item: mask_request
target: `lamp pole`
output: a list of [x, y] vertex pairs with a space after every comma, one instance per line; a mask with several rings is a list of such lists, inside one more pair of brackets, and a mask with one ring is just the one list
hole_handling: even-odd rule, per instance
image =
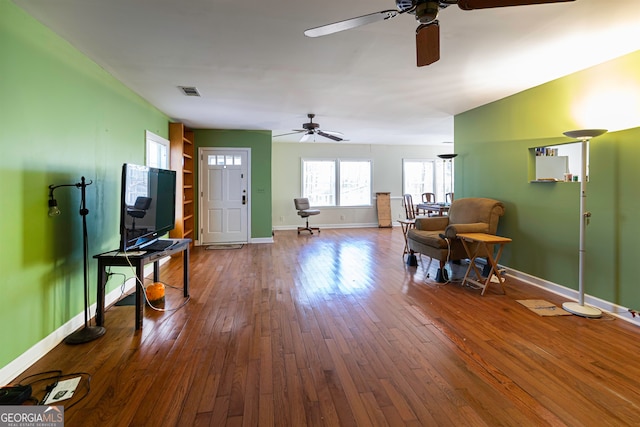
[[587, 159], [590, 139], [601, 135], [607, 132], [607, 130], [601, 129], [587, 129], [564, 132], [564, 135], [581, 141], [581, 158], [582, 166], [580, 184], [580, 207], [579, 250], [578, 292], [578, 302], [566, 302], [562, 305], [565, 310], [573, 314], [584, 317], [593, 318], [601, 317], [602, 313], [598, 308], [584, 305], [584, 295], [585, 291], [584, 282], [584, 273], [586, 249], [585, 243], [586, 239], [586, 226], [592, 214], [586, 210], [587, 184]]
[[89, 282], [88, 259], [88, 236], [86, 215], [90, 212], [86, 207], [86, 187], [92, 184], [92, 181], [86, 182], [85, 178], [83, 175], [80, 182], [75, 184], [51, 185], [49, 187], [50, 191], [49, 196], [49, 216], [58, 216], [60, 212], [57, 207], [57, 202], [54, 197], [54, 189], [61, 187], [78, 187], [81, 191], [81, 204], [79, 212], [82, 218], [83, 261], [84, 295], [84, 327], [72, 333], [65, 338], [64, 342], [68, 344], [79, 344], [92, 341], [102, 336], [106, 331], [104, 327], [98, 326], [90, 326], [89, 321]]
[[437, 156], [443, 160], [443, 188], [444, 192], [443, 196], [446, 203], [446, 186], [444, 180], [446, 160], [449, 160], [450, 170], [449, 169], [450, 177], [450, 192], [454, 194], [453, 181], [454, 183], [453, 174], [453, 159], [459, 154], [455, 153], [449, 154], [441, 154]]

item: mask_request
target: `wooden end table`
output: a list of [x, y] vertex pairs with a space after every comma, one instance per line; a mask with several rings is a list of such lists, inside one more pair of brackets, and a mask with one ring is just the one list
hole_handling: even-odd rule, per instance
[[[484, 233], [458, 233], [457, 236], [461, 241], [470, 260], [470, 262], [462, 282], [463, 287], [467, 283], [474, 284], [482, 289], [481, 295], [483, 295], [492, 282], [492, 278], [495, 276], [502, 289], [505, 294], [504, 283], [505, 279], [499, 273], [498, 263], [503, 251], [505, 244], [510, 243], [513, 239]], [[491, 268], [485, 280], [475, 264], [475, 259], [480, 256], [486, 256], [487, 260]], [[495, 244], [499, 246], [498, 250], [494, 258], [492, 247], [491, 249], [490, 246]], [[469, 243], [478, 243], [472, 253]], [[470, 277], [473, 271], [474, 277]]]

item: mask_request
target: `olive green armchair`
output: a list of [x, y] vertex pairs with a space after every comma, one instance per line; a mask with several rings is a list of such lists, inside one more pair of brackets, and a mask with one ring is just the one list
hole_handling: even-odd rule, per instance
[[410, 254], [420, 253], [439, 261], [439, 267], [435, 280], [442, 283], [448, 280], [446, 271], [444, 268], [447, 261], [455, 261], [468, 258], [461, 241], [456, 238], [457, 233], [479, 233], [496, 234], [499, 219], [504, 213], [504, 205], [499, 201], [487, 198], [461, 198], [453, 201], [447, 216], [429, 217], [416, 217], [415, 228], [408, 231], [407, 242]]

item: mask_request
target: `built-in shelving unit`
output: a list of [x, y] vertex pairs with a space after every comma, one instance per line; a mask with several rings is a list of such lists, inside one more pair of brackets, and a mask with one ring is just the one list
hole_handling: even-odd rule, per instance
[[195, 242], [194, 230], [195, 226], [194, 185], [194, 132], [186, 127], [181, 123], [169, 123], [169, 129], [170, 151], [170, 159], [171, 169], [176, 171], [177, 175], [176, 192], [176, 219], [175, 228], [170, 233], [170, 237], [177, 238], [188, 238]]

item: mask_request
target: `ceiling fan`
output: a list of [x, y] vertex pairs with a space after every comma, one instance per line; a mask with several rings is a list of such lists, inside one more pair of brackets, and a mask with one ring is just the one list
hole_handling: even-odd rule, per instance
[[416, 20], [420, 23], [416, 30], [416, 44], [417, 67], [429, 65], [440, 59], [439, 34], [439, 24], [437, 19], [439, 11], [451, 5], [457, 4], [460, 9], [468, 10], [538, 4], [576, 1], [574, 0], [440, 0], [436, 1], [430, 0], [395, 0], [397, 10], [385, 10], [305, 30], [304, 34], [309, 37], [317, 37], [355, 28], [368, 24], [393, 18], [404, 13], [415, 14]]
[[310, 113], [306, 115], [309, 119], [309, 123], [302, 123], [302, 129], [294, 129], [293, 132], [277, 135], [273, 137], [277, 137], [295, 134], [298, 133], [304, 133], [299, 142], [304, 142], [309, 141], [313, 136], [318, 135], [330, 139], [337, 142], [344, 141], [343, 134], [339, 132], [329, 131], [324, 131], [320, 130], [318, 123], [314, 123], [313, 120], [316, 114]]

